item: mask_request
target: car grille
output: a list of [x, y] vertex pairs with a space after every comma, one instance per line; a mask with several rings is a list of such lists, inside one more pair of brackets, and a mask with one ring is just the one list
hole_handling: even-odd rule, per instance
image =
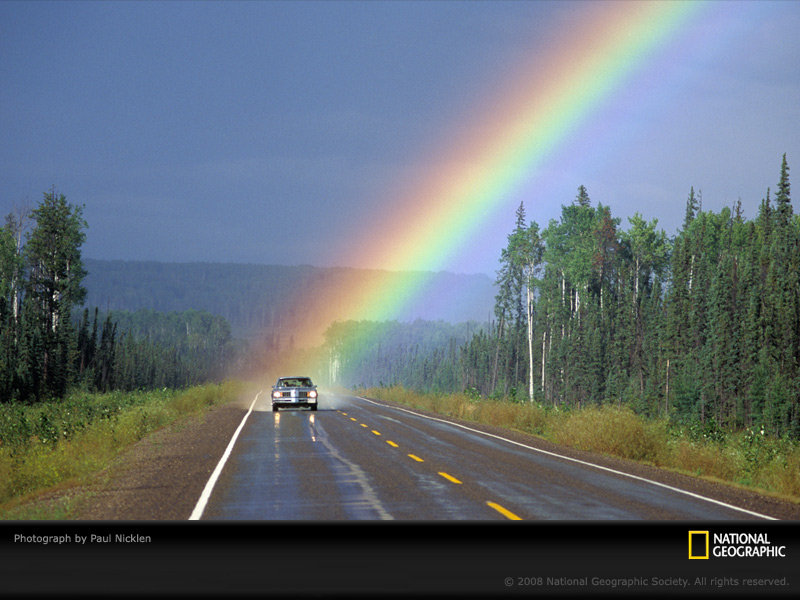
[[298, 398], [308, 398], [308, 391], [297, 391], [295, 396], [293, 396], [291, 391], [282, 391], [281, 393], [281, 397], [284, 398], [289, 398], [293, 397]]

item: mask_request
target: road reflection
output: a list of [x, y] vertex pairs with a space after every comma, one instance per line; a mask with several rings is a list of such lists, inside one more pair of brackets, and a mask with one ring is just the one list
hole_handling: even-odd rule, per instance
[[[309, 431], [312, 442], [317, 442], [317, 436], [318, 434], [316, 422], [316, 414], [311, 411], [308, 415]], [[274, 428], [276, 431], [280, 431], [281, 423], [281, 412], [275, 411], [273, 414], [274, 424]], [[276, 436], [275, 441], [276, 447], [279, 440]]]

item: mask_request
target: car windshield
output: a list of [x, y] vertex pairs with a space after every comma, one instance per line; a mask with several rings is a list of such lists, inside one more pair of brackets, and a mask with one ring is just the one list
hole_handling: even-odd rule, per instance
[[292, 378], [282, 378], [278, 380], [276, 387], [313, 387], [312, 381], [308, 378], [302, 377], [296, 377]]

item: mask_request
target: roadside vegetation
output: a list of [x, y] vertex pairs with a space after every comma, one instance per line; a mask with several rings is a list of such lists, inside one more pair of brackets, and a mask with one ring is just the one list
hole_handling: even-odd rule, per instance
[[703, 208], [701, 191], [689, 190], [683, 224], [674, 237], [637, 212], [624, 223], [606, 206], [592, 203], [585, 187], [545, 227], [527, 220], [524, 203], [517, 208], [515, 225], [500, 256], [493, 313], [482, 327], [451, 331], [412, 327], [426, 335], [422, 344], [395, 326], [375, 326], [353, 321], [332, 326], [326, 336], [332, 382], [345, 387], [377, 387], [397, 385], [423, 392], [458, 392], [471, 389], [482, 397], [531, 402], [563, 411], [602, 405], [627, 406], [639, 416], [668, 419], [678, 427], [736, 432], [756, 431], [775, 439], [800, 440], [800, 216], [792, 209], [788, 163], [784, 154], [776, 187], [767, 189], [756, 214], [746, 217], [740, 200], [716, 213]]
[[225, 318], [197, 310], [168, 313], [149, 311], [102, 313], [99, 308], [82, 307], [87, 295], [82, 283], [87, 274], [80, 251], [88, 225], [83, 218], [83, 207], [68, 203], [64, 195], [51, 189], [36, 208], [19, 207], [7, 216], [0, 230], [0, 518], [60, 518], [51, 510], [40, 515], [18, 510], [29, 500], [46, 490], [77, 485], [108, 466], [117, 455], [149, 433], [237, 396], [240, 384], [220, 383], [237, 353]]
[[538, 436], [552, 442], [579, 449], [636, 461], [692, 475], [751, 488], [800, 503], [800, 443], [787, 438], [777, 439], [766, 435], [764, 431], [749, 428], [736, 432], [725, 431], [714, 425], [681, 425], [663, 418], [654, 419], [637, 415], [627, 406], [606, 405], [571, 409], [526, 402], [519, 403], [506, 400], [482, 399], [476, 394], [417, 393], [397, 386], [360, 389], [360, 394], [373, 398], [395, 402], [418, 409], [477, 423], [495, 426]]
[[13, 403], [0, 403], [0, 518], [39, 518], [43, 517], [20, 516], [15, 509], [40, 493], [56, 487], [66, 488], [84, 483], [91, 476], [108, 467], [117, 456], [150, 433], [186, 418], [200, 416], [210, 408], [231, 401], [242, 392], [242, 383], [226, 382], [221, 384], [210, 384], [181, 390], [167, 389], [133, 392], [91, 393], [76, 391], [61, 399], [33, 404]]

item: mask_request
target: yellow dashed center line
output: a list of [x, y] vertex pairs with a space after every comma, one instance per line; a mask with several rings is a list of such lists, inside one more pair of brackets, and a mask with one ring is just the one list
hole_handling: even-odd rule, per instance
[[[491, 501], [487, 501], [486, 505], [495, 510], [510, 520], [523, 520], [522, 518], [496, 503]], [[439, 475], [455, 484], [462, 484], [463, 482], [445, 472], [438, 472]], [[417, 462], [424, 463], [423, 459], [413, 454], [408, 454], [408, 456]], [[390, 440], [386, 440], [386, 443], [395, 448], [399, 448], [399, 445]], [[377, 436], [381, 436], [382, 434], [376, 430], [372, 430], [372, 433]], [[348, 414], [342, 411], [338, 411], [344, 416], [348, 416]], [[357, 422], [356, 418], [350, 417], [350, 421]], [[366, 424], [360, 423], [361, 427], [368, 428]]]
[[500, 513], [507, 518], [511, 520], [522, 520], [522, 518], [509, 511], [503, 507], [496, 503], [487, 500], [487, 505]]
[[[486, 504], [491, 508], [495, 510], [510, 520], [522, 520], [522, 518], [496, 503], [491, 501], [487, 501]], [[445, 472], [438, 472], [439, 475], [451, 482], [455, 484], [462, 484], [463, 482]], [[413, 454], [408, 454], [408, 456], [417, 462], [423, 463], [425, 460]], [[387, 444], [395, 448], [400, 446], [391, 440], [386, 440]], [[372, 433], [377, 436], [381, 436], [381, 433], [376, 430], [372, 430]], [[361, 423], [361, 427], [368, 428], [367, 424]], [[357, 422], [356, 418], [350, 417], [351, 421]], [[348, 416], [347, 413], [339, 411], [345, 416]]]

